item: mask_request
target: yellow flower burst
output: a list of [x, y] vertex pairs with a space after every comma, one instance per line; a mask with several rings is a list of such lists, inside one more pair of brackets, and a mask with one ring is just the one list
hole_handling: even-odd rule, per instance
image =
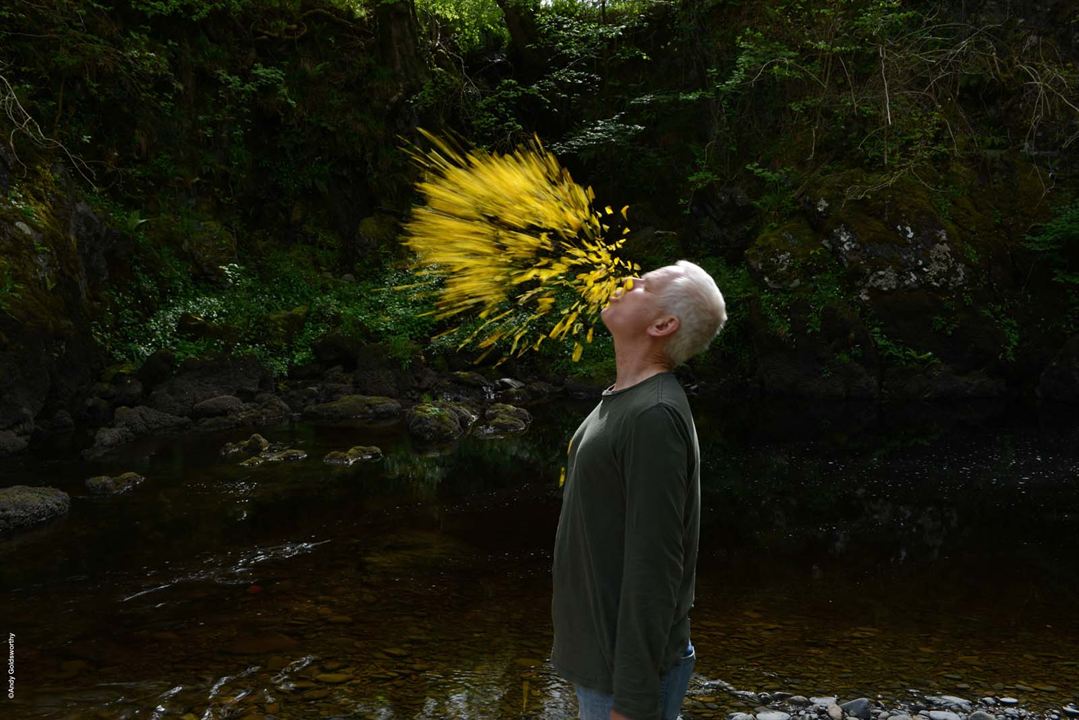
[[605, 240], [614, 210], [609, 205], [601, 212], [593, 208], [594, 192], [575, 183], [553, 155], [544, 149], [538, 137], [508, 154], [493, 154], [479, 149], [463, 152], [423, 129], [419, 130], [435, 147], [425, 151], [413, 147], [407, 152], [426, 174], [418, 186], [427, 203], [416, 207], [404, 227], [405, 243], [416, 255], [415, 268], [443, 280], [432, 314], [439, 318], [473, 315], [484, 321], [459, 344], [460, 349], [472, 343], [489, 354], [501, 340], [511, 341], [498, 362], [539, 348], [544, 339], [574, 340], [573, 361], [580, 359], [584, 342], [590, 343], [599, 313], [625, 277], [635, 274], [640, 267], [616, 256], [630, 230], [625, 227], [619, 240]]

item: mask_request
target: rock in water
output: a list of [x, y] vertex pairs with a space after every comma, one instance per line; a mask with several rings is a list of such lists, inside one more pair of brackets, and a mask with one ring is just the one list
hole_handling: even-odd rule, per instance
[[0, 489], [0, 534], [33, 526], [68, 512], [70, 505], [70, 499], [67, 493], [55, 488], [19, 485]]
[[380, 448], [373, 446], [355, 446], [346, 451], [332, 451], [324, 457], [324, 463], [335, 465], [350, 466], [357, 462], [368, 460], [376, 460], [381, 459], [382, 455]]
[[268, 440], [261, 435], [257, 433], [252, 435], [246, 440], [227, 444], [221, 449], [220, 454], [227, 457], [234, 455], [255, 455], [267, 450], [270, 444]]
[[117, 476], [95, 476], [86, 480], [85, 484], [91, 493], [101, 495], [112, 495], [121, 494], [136, 486], [145, 480], [145, 477], [133, 472], [127, 472]]

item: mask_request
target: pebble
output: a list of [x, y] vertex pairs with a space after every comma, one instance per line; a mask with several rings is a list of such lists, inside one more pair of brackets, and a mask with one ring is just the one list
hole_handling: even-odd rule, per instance
[[1063, 706], [1062, 709], [1065, 715], [1069, 717], [1079, 717], [1079, 707], [1073, 704], [1068, 704], [1070, 705]]
[[827, 706], [826, 710], [831, 720], [842, 720], [843, 715], [843, 711], [841, 707], [833, 703]]
[[810, 702], [815, 705], [823, 707], [827, 707], [835, 703], [837, 699], [836, 697], [811, 697]]
[[791, 715], [787, 713], [779, 711], [767, 711], [765, 712], [761, 712], [756, 715], [756, 720], [790, 720]]
[[330, 684], [339, 684], [352, 679], [352, 675], [344, 673], [322, 673], [315, 676], [315, 679], [320, 682]]
[[949, 711], [934, 710], [929, 712], [930, 720], [960, 720], [959, 716], [956, 713]]
[[810, 700], [804, 696], [800, 695], [794, 695], [789, 698], [789, 700], [792, 704], [801, 705], [806, 705], [810, 703]]
[[740, 712], [736, 712], [728, 715], [728, 720], [754, 720], [753, 716], [749, 714]]
[[968, 718], [968, 720], [996, 720], [995, 716], [980, 710], [978, 710], [971, 714]]
[[1019, 701], [1015, 698], [1011, 697], [1002, 697], [997, 700], [1003, 705], [1008, 706], [1013, 706], [1018, 705]]
[[997, 705], [997, 700], [992, 697], [988, 696], [986, 697], [982, 697], [980, 700], [981, 703], [986, 705], [993, 706]]
[[889, 716], [888, 720], [911, 720], [910, 715], [901, 713], [895, 714]]
[[949, 706], [955, 706], [965, 710], [969, 710], [971, 706], [971, 702], [965, 699], [955, 696], [947, 695], [939, 696], [939, 701], [943, 704]]
[[859, 718], [861, 720], [869, 720], [870, 714], [870, 701], [866, 698], [860, 698], [844, 703], [840, 706], [843, 711], [850, 716]]

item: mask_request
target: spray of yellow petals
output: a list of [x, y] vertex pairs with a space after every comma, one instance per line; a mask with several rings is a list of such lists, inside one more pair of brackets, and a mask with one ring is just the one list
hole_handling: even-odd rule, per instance
[[600, 312], [623, 279], [638, 272], [639, 266], [616, 257], [629, 228], [615, 241], [605, 240], [614, 211], [609, 205], [602, 212], [593, 208], [594, 192], [577, 184], [538, 138], [508, 154], [494, 154], [481, 150], [461, 151], [423, 129], [419, 130], [433, 145], [432, 149], [409, 148], [410, 157], [425, 171], [418, 188], [426, 202], [416, 207], [404, 227], [404, 243], [416, 254], [415, 269], [442, 279], [433, 314], [437, 317], [474, 316], [483, 321], [458, 346], [484, 349], [483, 357], [500, 345], [502, 354], [498, 362], [539, 347], [545, 339], [574, 342], [572, 360], [579, 360], [585, 343], [591, 343]]

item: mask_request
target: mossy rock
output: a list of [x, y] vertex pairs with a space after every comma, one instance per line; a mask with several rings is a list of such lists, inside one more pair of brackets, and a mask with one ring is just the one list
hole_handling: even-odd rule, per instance
[[524, 432], [531, 425], [532, 417], [528, 410], [503, 403], [494, 403], [486, 409], [482, 426], [479, 431], [480, 434], [490, 436], [512, 434]]
[[68, 494], [56, 488], [18, 485], [0, 489], [0, 534], [28, 528], [67, 513], [70, 507], [70, 499]]
[[467, 406], [460, 403], [447, 401], [434, 403], [421, 403], [409, 409], [406, 413], [406, 426], [411, 434], [422, 441], [434, 443], [449, 442], [457, 439], [465, 434], [478, 417], [477, 413]]
[[772, 288], [795, 289], [830, 264], [820, 239], [805, 220], [797, 219], [761, 233], [746, 252], [745, 256], [748, 265], [766, 285]]
[[99, 495], [113, 495], [125, 493], [144, 481], [145, 477], [133, 472], [127, 472], [117, 476], [95, 476], [86, 480], [85, 485], [91, 493]]
[[332, 451], [324, 457], [324, 463], [333, 465], [350, 466], [358, 462], [370, 460], [377, 460], [382, 458], [382, 453], [381, 449], [375, 446], [355, 446], [346, 451]]
[[220, 454], [225, 457], [240, 455], [256, 455], [265, 451], [269, 448], [270, 442], [260, 434], [256, 433], [251, 435], [248, 439], [227, 444], [221, 449]]

